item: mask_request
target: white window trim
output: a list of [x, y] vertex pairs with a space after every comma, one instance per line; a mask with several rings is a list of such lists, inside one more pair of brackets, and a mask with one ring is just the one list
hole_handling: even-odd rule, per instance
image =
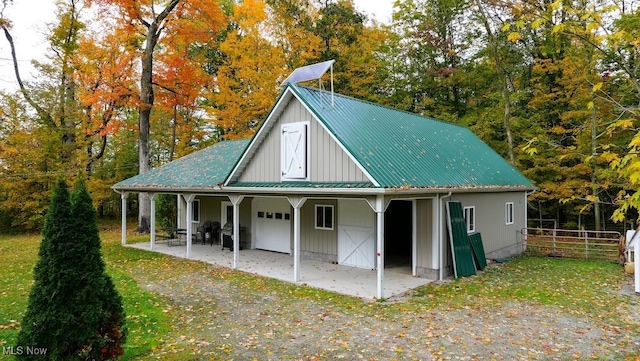
[[[225, 224], [228, 216], [227, 211], [227, 207], [229, 206], [233, 206], [233, 204], [231, 202], [227, 201], [222, 201], [221, 204], [221, 214], [220, 221], [221, 227], [224, 227]], [[234, 215], [230, 216], [233, 217], [233, 216]]]
[[[467, 232], [468, 233], [472, 233], [476, 231], [476, 213], [475, 206], [467, 206], [469, 207], [464, 207], [464, 211], [463, 211]], [[472, 217], [471, 223], [467, 216], [468, 212], [468, 210], [471, 210], [472, 215], [471, 219]]]
[[508, 202], [506, 203], [505, 204], [505, 223], [506, 225], [510, 225], [514, 224], [514, 202]]
[[[324, 230], [334, 230], [335, 218], [335, 210], [333, 205], [323, 204], [316, 204], [315, 207], [315, 214], [314, 221], [315, 229]], [[324, 215], [324, 209], [327, 208], [331, 208], [331, 227], [319, 227], [318, 224], [318, 211], [319, 207], [323, 209], [323, 213]], [[323, 220], [324, 220], [324, 216], [323, 215]], [[326, 224], [326, 222], [323, 223]]]
[[[191, 222], [194, 223], [200, 223], [201, 217], [201, 204], [199, 199], [194, 199], [192, 202], [192, 217]], [[197, 220], [194, 219], [197, 214]], [[196, 204], [198, 205], [196, 208]], [[196, 211], [197, 208], [197, 213]]]

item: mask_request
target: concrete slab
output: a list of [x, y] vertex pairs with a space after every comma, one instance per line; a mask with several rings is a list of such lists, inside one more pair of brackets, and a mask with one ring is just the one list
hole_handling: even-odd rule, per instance
[[[317, 288], [370, 300], [375, 299], [377, 292], [377, 271], [344, 266], [313, 260], [301, 259], [300, 270], [300, 284], [305, 284]], [[249, 249], [240, 251], [237, 269], [249, 273], [293, 283], [294, 276], [292, 255], [266, 251]], [[383, 284], [383, 296], [388, 298], [402, 294], [417, 287], [433, 282], [431, 279], [412, 277], [410, 267], [385, 268]], [[191, 260], [197, 260], [224, 267], [233, 268], [233, 253], [227, 249], [222, 250], [220, 245], [207, 245], [193, 244]], [[167, 243], [158, 243], [153, 251], [186, 259], [186, 245], [168, 247]], [[148, 242], [126, 245], [130, 247], [145, 250], [151, 250]]]

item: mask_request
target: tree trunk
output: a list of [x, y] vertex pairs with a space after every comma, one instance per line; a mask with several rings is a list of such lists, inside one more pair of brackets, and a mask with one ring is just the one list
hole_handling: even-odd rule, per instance
[[496, 36], [493, 32], [488, 18], [480, 1], [477, 4], [479, 16], [483, 23], [488, 36], [492, 51], [492, 53], [496, 66], [496, 70], [500, 78], [501, 84], [501, 89], [504, 103], [504, 113], [503, 122], [507, 140], [509, 161], [513, 166], [515, 163], [514, 149], [513, 140], [513, 135], [510, 126], [510, 120], [511, 116], [510, 107], [510, 102], [511, 90], [509, 86], [509, 78], [506, 70], [502, 62], [498, 46], [498, 40]]
[[[149, 144], [150, 128], [150, 119], [151, 113], [154, 103], [154, 95], [152, 78], [153, 72], [153, 60], [154, 50], [162, 31], [161, 25], [169, 14], [178, 4], [181, 0], [172, 0], [157, 17], [154, 18], [152, 22], [146, 24], [147, 28], [146, 45], [142, 58], [142, 64], [140, 84], [140, 98], [141, 104], [139, 108], [139, 174], [143, 174], [149, 171], [151, 167], [150, 160]], [[150, 200], [147, 193], [139, 193], [138, 233], [149, 233], [151, 209]]]
[[177, 130], [177, 105], [174, 105], [173, 108], [172, 136], [170, 152], [169, 157], [169, 162], [173, 161], [177, 136], [176, 132]]
[[[595, 225], [595, 230], [600, 232], [601, 228], [600, 209], [600, 204], [598, 192], [599, 190], [596, 173], [597, 169], [597, 146], [598, 148], [597, 139], [597, 127], [596, 108], [594, 104], [591, 110], [591, 154], [593, 166], [591, 177], [591, 181], [592, 195], [595, 199], [593, 202]], [[592, 91], [592, 101], [595, 101], [595, 95]]]

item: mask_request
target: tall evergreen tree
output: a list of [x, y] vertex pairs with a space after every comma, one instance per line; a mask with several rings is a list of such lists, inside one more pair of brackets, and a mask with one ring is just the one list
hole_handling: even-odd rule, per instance
[[[22, 322], [22, 328], [18, 336], [17, 347], [35, 347], [47, 349], [46, 359], [57, 360], [80, 359], [107, 359], [121, 354], [124, 340], [124, 314], [120, 297], [111, 280], [106, 274], [100, 251], [100, 243], [94, 210], [84, 183], [80, 181], [72, 198], [65, 180], [60, 179], [54, 190], [50, 207], [46, 215], [39, 258], [34, 270], [34, 284], [30, 294], [28, 307]], [[23, 352], [19, 359], [40, 359], [44, 357]]]
[[122, 299], [106, 270], [101, 253], [101, 244], [95, 209], [83, 178], [78, 178], [71, 195], [71, 210], [73, 227], [79, 252], [77, 267], [82, 273], [82, 277], [76, 281], [77, 297], [78, 304], [86, 306], [81, 309], [84, 313], [82, 317], [90, 328], [90, 336], [82, 346], [88, 353], [89, 359], [106, 359], [121, 355], [123, 351], [122, 346], [126, 338], [125, 325], [125, 315], [122, 305]]

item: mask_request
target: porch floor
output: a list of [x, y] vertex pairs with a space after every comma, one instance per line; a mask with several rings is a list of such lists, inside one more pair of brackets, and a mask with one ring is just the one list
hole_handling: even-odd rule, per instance
[[[374, 299], [377, 293], [377, 272], [373, 270], [368, 270], [301, 258], [300, 265], [300, 284], [305, 284], [317, 288], [366, 299]], [[288, 282], [293, 282], [293, 255], [252, 249], [246, 249], [239, 252], [238, 270], [266, 277], [277, 279]], [[383, 297], [388, 298], [402, 294], [417, 287], [433, 282], [432, 279], [412, 277], [410, 267], [385, 268], [383, 284]], [[210, 245], [192, 244], [192, 259], [220, 266], [232, 268], [233, 264], [233, 253], [227, 249], [222, 250], [220, 245]], [[168, 243], [156, 243], [154, 251], [186, 259], [186, 245], [168, 247]], [[150, 242], [129, 244], [126, 246], [150, 251]]]

